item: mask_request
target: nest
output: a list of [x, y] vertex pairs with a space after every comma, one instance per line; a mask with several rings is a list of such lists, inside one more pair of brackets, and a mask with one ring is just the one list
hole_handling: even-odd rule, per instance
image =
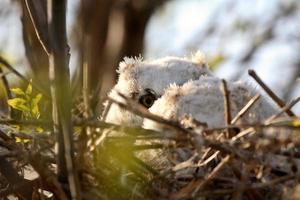
[[[249, 108], [254, 105], [258, 97], [256, 95], [232, 120], [228, 109], [229, 101], [224, 81], [224, 105], [225, 109], [224, 119], [228, 124], [224, 127], [209, 129], [204, 124], [189, 117], [176, 121], [169, 121], [154, 115], [124, 96], [123, 104], [111, 98], [110, 103], [115, 103], [137, 115], [150, 119], [164, 125], [165, 129], [161, 132], [143, 129], [139, 127], [129, 127], [110, 124], [99, 121], [85, 120], [73, 121], [79, 134], [74, 134], [76, 152], [74, 161], [77, 171], [79, 180], [74, 183], [61, 179], [57, 166], [58, 156], [54, 153], [56, 137], [48, 129], [49, 122], [17, 122], [12, 120], [4, 121], [10, 125], [23, 123], [23, 126], [39, 126], [44, 128], [44, 134], [33, 132], [24, 134], [10, 126], [2, 126], [0, 133], [0, 197], [4, 199], [10, 196], [16, 196], [20, 199], [69, 199], [68, 189], [73, 184], [80, 184], [82, 199], [233, 199], [300, 199], [300, 132], [299, 127], [300, 119], [291, 112], [290, 108], [299, 101], [300, 97], [287, 104], [283, 103], [281, 111], [264, 122], [253, 124], [236, 124], [235, 122], [246, 113]], [[29, 141], [16, 143], [16, 138]], [[66, 171], [69, 176], [74, 172]], [[269, 95], [276, 101], [276, 97]], [[280, 117], [285, 113], [286, 117]]]

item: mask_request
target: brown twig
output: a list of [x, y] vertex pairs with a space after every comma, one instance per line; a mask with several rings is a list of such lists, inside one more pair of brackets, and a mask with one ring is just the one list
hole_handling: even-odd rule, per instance
[[281, 115], [289, 110], [300, 101], [300, 97], [297, 97], [297, 98], [293, 100], [288, 104], [283, 107], [280, 112], [274, 115], [267, 119], [265, 123], [268, 124], [272, 123], [272, 121], [276, 119]]
[[[256, 80], [256, 81], [265, 91], [274, 101], [278, 106], [282, 108], [286, 105], [284, 101], [277, 96], [261, 79], [256, 73], [255, 71], [250, 69], [249, 71], [248, 69], [248, 74]], [[291, 110], [287, 109], [286, 112], [289, 116], [294, 117], [295, 115]]]
[[192, 197], [192, 198], [196, 196], [198, 192], [199, 191], [204, 187], [214, 178], [218, 175], [218, 174], [225, 166], [230, 160], [231, 157], [228, 155], [224, 158], [223, 158], [221, 162], [214, 168], [212, 172], [207, 175], [204, 179], [205, 180], [196, 180], [191, 182], [186, 186], [176, 193], [171, 196], [171, 199], [182, 199], [186, 197]]
[[43, 48], [48, 56], [50, 55], [51, 48], [50, 45], [50, 40], [48, 28], [47, 17], [47, 12], [43, 5], [43, 1], [25, 0], [24, 0], [28, 12], [34, 28], [35, 32], [40, 43]]
[[115, 99], [108, 97], [112, 103], [114, 103], [121, 107], [131, 111], [132, 112], [140, 116], [142, 116], [144, 117], [165, 125], [171, 128], [176, 129], [180, 131], [186, 131], [186, 129], [181, 126], [178, 122], [164, 119], [165, 118], [160, 117], [149, 112], [147, 109], [140, 105], [136, 103], [121, 93], [119, 91], [118, 93], [126, 102], [127, 103], [123, 103], [115, 100]]
[[260, 98], [260, 94], [256, 94], [253, 98], [251, 98], [247, 104], [241, 109], [235, 117], [231, 120], [231, 124], [234, 124], [247, 113], [247, 112], [255, 103]]
[[[230, 92], [227, 87], [227, 83], [223, 78], [221, 81], [221, 90], [223, 95], [224, 101], [224, 113], [225, 125], [227, 125], [227, 126], [231, 124], [231, 113], [230, 96]], [[231, 129], [226, 129], [226, 134], [227, 138], [232, 137], [233, 134], [232, 133]]]
[[221, 81], [221, 90], [224, 97], [224, 114], [225, 124], [228, 125], [231, 123], [231, 116], [230, 99], [230, 92], [227, 87], [227, 83], [223, 78]]

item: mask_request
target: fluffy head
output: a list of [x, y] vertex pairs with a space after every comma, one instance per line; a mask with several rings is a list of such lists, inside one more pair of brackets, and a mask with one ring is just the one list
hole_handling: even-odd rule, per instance
[[[166, 88], [168, 88], [170, 84], [183, 85], [186, 81], [199, 79], [200, 76], [205, 75], [210, 75], [209, 71], [202, 55], [198, 53], [191, 58], [167, 57], [155, 60], [142, 61], [142, 58], [124, 58], [124, 61], [120, 63], [118, 71], [119, 75], [118, 82], [110, 93], [110, 97], [121, 100], [115, 91], [117, 91], [139, 102], [142, 96], [146, 95], [150, 92], [156, 99], [163, 95]], [[126, 111], [121, 109], [117, 105], [112, 105], [108, 113], [106, 120], [108, 122], [119, 124], [134, 125], [142, 125], [142, 119]]]

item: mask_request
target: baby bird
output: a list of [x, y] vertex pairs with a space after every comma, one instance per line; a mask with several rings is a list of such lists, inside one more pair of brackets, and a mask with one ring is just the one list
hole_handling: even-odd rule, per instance
[[[224, 96], [221, 89], [221, 79], [211, 76], [202, 76], [197, 80], [189, 81], [181, 86], [175, 85], [170, 86], [165, 92], [165, 94], [157, 100], [149, 110], [150, 112], [163, 118], [174, 121], [178, 121], [186, 128], [194, 127], [193, 121], [197, 120], [196, 125], [200, 124], [205, 125], [209, 128], [225, 127], [226, 123], [224, 115]], [[192, 156], [191, 151], [182, 149], [153, 149], [142, 152], [137, 155], [143, 160], [144, 160], [152, 166], [163, 169], [174, 166], [172, 163], [178, 162], [178, 160], [183, 161]], [[255, 90], [246, 84], [241, 82], [227, 82], [227, 89], [229, 93], [230, 109], [232, 117], [235, 117], [237, 114], [256, 94]], [[262, 96], [248, 111], [240, 120], [238, 123], [250, 123], [261, 122], [277, 112]], [[143, 126], [144, 128], [159, 131], [163, 133], [167, 133], [170, 131], [169, 127], [148, 119], [144, 119]], [[150, 142], [144, 142], [147, 144], [152, 144], [152, 142], [166, 145], [170, 143], [166, 140], [158, 140]]]
[[[110, 97], [118, 101], [122, 102], [123, 99], [119, 97], [118, 92], [119, 92], [139, 103], [149, 109], [157, 99], [164, 94], [165, 89], [169, 87], [171, 84], [182, 85], [188, 81], [199, 79], [199, 77], [203, 75], [210, 76], [211, 74], [208, 69], [203, 57], [201, 53], [197, 53], [190, 58], [168, 57], [147, 61], [143, 61], [142, 58], [129, 58], [125, 57], [123, 62], [119, 63], [119, 68], [117, 72], [119, 73], [119, 78], [117, 83], [109, 94]], [[141, 126], [143, 121], [142, 118], [129, 112], [121, 108], [117, 104], [112, 104], [109, 108], [105, 119], [102, 120], [110, 123], [134, 126]]]
[[[175, 120], [179, 120], [187, 115], [202, 123], [206, 123], [209, 128], [221, 127], [225, 127], [224, 110], [224, 96], [221, 90], [221, 79], [211, 76], [203, 76], [195, 81], [189, 81], [181, 86], [173, 85], [165, 91], [165, 94], [155, 102], [153, 106], [149, 109], [152, 113], [160, 116], [166, 119]], [[242, 82], [228, 82], [227, 85], [229, 94], [231, 113], [232, 117], [236, 116], [239, 111], [243, 108], [256, 93], [255, 90], [248, 85]], [[243, 123], [250, 123], [261, 122], [277, 112], [267, 100], [261, 97], [239, 121]], [[144, 127], [148, 129], [160, 130], [164, 129], [161, 125], [150, 120], [145, 119], [144, 123]]]

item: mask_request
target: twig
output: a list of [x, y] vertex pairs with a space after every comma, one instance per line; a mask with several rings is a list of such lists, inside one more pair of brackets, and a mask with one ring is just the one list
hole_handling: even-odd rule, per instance
[[224, 114], [225, 124], [228, 125], [231, 123], [231, 114], [230, 101], [229, 97], [230, 93], [230, 91], [228, 91], [227, 84], [225, 80], [223, 78], [221, 81], [221, 90], [223, 94], [224, 98]]
[[222, 161], [214, 168], [212, 172], [205, 177], [204, 180], [196, 180], [191, 182], [186, 186], [176, 193], [171, 196], [171, 199], [181, 199], [190, 196], [193, 198], [197, 195], [198, 191], [199, 191], [204, 187], [214, 178], [218, 175], [218, 174], [225, 166], [230, 160], [230, 155], [227, 155], [226, 157], [222, 159]]
[[[286, 105], [284, 101], [279, 98], [270, 88], [266, 85], [256, 73], [255, 71], [250, 69], [249, 71], [248, 69], [248, 74], [256, 80], [256, 81], [265, 91], [275, 102], [278, 106], [282, 108]], [[296, 115], [290, 110], [288, 109], [287, 108], [286, 112], [288, 115], [292, 117]]]
[[290, 102], [290, 103], [286, 105], [282, 108], [280, 112], [272, 116], [266, 120], [265, 124], [269, 124], [273, 122], [272, 121], [279, 117], [281, 115], [288, 110], [289, 110], [300, 101], [300, 96], [298, 97]]
[[238, 200], [242, 199], [244, 191], [245, 191], [246, 183], [248, 179], [249, 178], [247, 165], [244, 164], [244, 163], [242, 164], [241, 177], [239, 183], [237, 187], [237, 189], [234, 193], [233, 196], [233, 200]]
[[146, 109], [140, 105], [138, 104], [137, 104], [130, 99], [128, 98], [124, 95], [118, 92], [119, 95], [126, 100], [126, 103], [123, 103], [115, 100], [110, 97], [108, 97], [112, 103], [114, 103], [121, 107], [131, 111], [132, 112], [137, 115], [142, 116], [145, 118], [147, 118], [162, 124], [166, 125], [171, 128], [176, 129], [180, 131], [186, 131], [186, 129], [181, 126], [178, 122], [164, 119], [164, 118], [158, 116], [151, 113]]
[[51, 48], [50, 45], [49, 41], [50, 41], [48, 29], [47, 17], [47, 13], [42, 4], [45, 2], [41, 1], [34, 1], [34, 2], [31, 0], [24, 0], [28, 12], [34, 28], [35, 32], [40, 43], [43, 48], [48, 56], [50, 55]]
[[235, 136], [231, 138], [231, 141], [235, 141], [242, 137], [243, 137], [251, 133], [255, 132], [255, 130], [251, 127], [249, 128], [248, 128], [242, 131]]
[[108, 113], [112, 104], [111, 100], [107, 100], [106, 104], [107, 102], [107, 104], [105, 108], [104, 109], [101, 119], [103, 121], [105, 121]]
[[0, 129], [0, 138], [5, 141], [13, 140], [11, 138]]
[[154, 169], [152, 167], [145, 163], [141, 160], [138, 158], [134, 156], [133, 157], [134, 161], [141, 166], [147, 170], [154, 175], [158, 175], [159, 173]]
[[[83, 118], [85, 119], [89, 119], [92, 117], [90, 97], [90, 70], [89, 66], [87, 62], [83, 62], [82, 67], [82, 77], [83, 75], [82, 81], [82, 85], [83, 103], [84, 107], [83, 112]], [[90, 136], [92, 131], [92, 127], [86, 126], [84, 126], [80, 134], [79, 138], [79, 142], [78, 146], [82, 150], [78, 152], [78, 159], [81, 164], [82, 162], [82, 168], [86, 162], [85, 161], [85, 155], [87, 151], [88, 141], [88, 136]]]
[[[221, 90], [223, 95], [224, 101], [224, 115], [225, 123], [227, 126], [231, 124], [231, 112], [230, 97], [230, 92], [227, 87], [227, 83], [223, 78], [221, 81]], [[232, 136], [233, 135], [231, 129], [226, 129], [227, 134], [227, 138]]]
[[18, 152], [9, 151], [5, 151], [1, 150], [0, 153], [0, 158], [12, 157], [16, 157], [14, 156], [18, 155]]
[[256, 94], [253, 98], [251, 98], [247, 104], [241, 109], [235, 117], [231, 120], [231, 124], [234, 124], [247, 113], [247, 112], [255, 103], [260, 98], [260, 94]]
[[[267, 187], [272, 187], [277, 184], [283, 182], [290, 180], [296, 177], [298, 175], [292, 174], [290, 175], [288, 175], [274, 179], [270, 181], [263, 183], [257, 183], [252, 185], [252, 186], [245, 188], [247, 190], [255, 189], [259, 189]], [[299, 173], [298, 174], [299, 176]]]
[[40, 120], [23, 120], [7, 119], [0, 119], [0, 124], [4, 124], [17, 125], [31, 125], [44, 126], [49, 125], [53, 122], [52, 121]]

